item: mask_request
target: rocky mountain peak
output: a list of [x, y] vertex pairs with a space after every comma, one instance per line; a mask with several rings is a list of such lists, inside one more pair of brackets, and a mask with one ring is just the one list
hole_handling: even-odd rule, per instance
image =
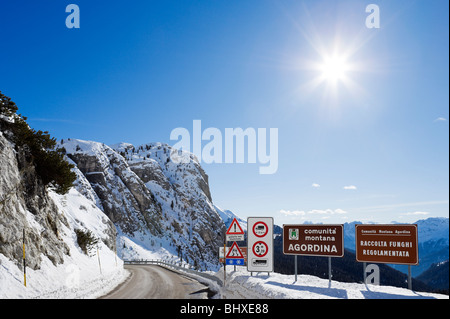
[[[65, 148], [67, 155], [76, 165], [86, 182], [79, 179], [76, 183], [79, 191], [96, 199], [97, 206], [103, 210], [115, 224], [121, 235], [149, 250], [164, 246], [188, 262], [201, 268], [215, 268], [218, 264], [216, 249], [223, 244], [223, 235], [224, 223], [214, 208], [208, 182], [208, 176], [193, 155], [188, 163], [175, 163], [169, 159], [172, 148], [168, 144], [150, 143], [136, 147], [128, 143], [121, 143], [109, 146], [96, 142], [69, 139], [61, 141], [61, 147]], [[124, 244], [118, 248], [125, 250]], [[126, 255], [127, 251], [121, 253]]]

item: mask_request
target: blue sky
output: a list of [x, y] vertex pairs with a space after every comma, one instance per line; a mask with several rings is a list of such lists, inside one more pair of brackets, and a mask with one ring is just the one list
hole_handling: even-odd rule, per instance
[[[111, 144], [123, 141], [137, 145], [157, 141], [174, 144], [169, 137], [173, 128], [182, 127], [192, 131], [193, 120], [202, 120], [202, 128], [214, 127], [224, 132], [225, 128], [278, 128], [278, 171], [272, 175], [259, 175], [259, 164], [204, 164], [215, 204], [243, 216], [273, 216], [277, 224], [304, 222], [342, 223], [347, 221], [412, 222], [422, 218], [449, 215], [449, 129], [448, 125], [449, 83], [449, 5], [447, 0], [302, 1], [298, 0], [192, 1], [72, 1], [1, 1], [0, 37], [2, 41], [0, 52], [0, 90], [15, 101], [34, 129], [48, 130], [56, 138], [78, 138]], [[333, 54], [345, 57], [347, 68], [344, 78], [336, 81], [320, 80], [324, 58]], [[72, 2], [80, 7], [80, 29], [67, 29], [65, 7]], [[368, 29], [364, 23], [368, 15], [365, 10], [371, 2], [380, 7], [380, 28]]]

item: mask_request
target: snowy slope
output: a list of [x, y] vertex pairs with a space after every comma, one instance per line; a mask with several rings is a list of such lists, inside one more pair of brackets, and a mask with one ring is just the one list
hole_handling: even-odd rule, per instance
[[170, 160], [171, 146], [160, 143], [150, 143], [136, 147], [128, 143], [120, 143], [110, 146], [96, 142], [71, 139], [61, 141], [61, 147], [65, 148], [68, 156], [82, 173], [86, 182], [77, 182], [76, 188], [86, 196], [96, 201], [98, 207], [103, 210], [116, 226], [118, 231], [118, 254], [125, 259], [142, 259], [148, 256], [158, 256], [167, 258], [178, 257], [199, 269], [219, 269], [218, 260], [216, 256], [216, 248], [223, 242], [224, 224], [213, 205], [208, 183], [208, 177], [193, 154], [188, 154], [190, 160], [186, 163], [176, 163]]
[[224, 210], [219, 207], [215, 204], [214, 207], [217, 212], [220, 216], [224, 222], [227, 229], [231, 224], [234, 218], [236, 218], [239, 224], [244, 231], [245, 233], [247, 230], [247, 221], [241, 218], [229, 210]]
[[[161, 143], [150, 143], [136, 147], [127, 143], [120, 143], [112, 147], [125, 158], [131, 170], [142, 180], [153, 195], [162, 212], [161, 222], [165, 231], [162, 240], [167, 240], [160, 244], [159, 253], [164, 255], [168, 258], [165, 249], [174, 255], [182, 256], [183, 260], [201, 269], [217, 269], [216, 247], [222, 242], [222, 232], [218, 231], [225, 226], [213, 206], [208, 183], [208, 177], [194, 155], [190, 154], [190, 161], [186, 163], [175, 163], [169, 159], [172, 148], [168, 145]], [[150, 250], [155, 251], [154, 246]]]
[[[108, 231], [108, 217], [91, 201], [72, 188], [67, 195], [58, 195], [50, 190], [49, 195], [54, 201], [60, 214], [64, 214], [68, 222], [60, 232], [61, 240], [67, 244], [70, 250], [70, 254], [64, 256], [64, 263], [55, 266], [48, 258], [42, 255], [42, 264], [39, 270], [27, 269], [27, 286], [23, 286], [23, 270], [17, 264], [0, 254], [0, 298], [95, 298], [107, 292], [125, 279], [129, 275], [123, 268], [123, 263], [102, 239], [90, 257], [83, 253], [77, 243], [75, 229], [89, 229], [96, 238], [103, 239]], [[33, 214], [28, 214], [29, 225], [36, 225]]]
[[[116, 257], [115, 250], [116, 229], [110, 220], [96, 205], [96, 198], [87, 187], [82, 189], [86, 192], [82, 194], [73, 188], [65, 195], [56, 194], [52, 189], [51, 185], [45, 186], [35, 171], [34, 163], [28, 160], [24, 150], [16, 146], [0, 131], [0, 298], [91, 298], [109, 289], [125, 278], [127, 274], [123, 269], [122, 261]], [[82, 251], [79, 245], [76, 230], [84, 232], [89, 231], [99, 242], [88, 255]], [[23, 239], [25, 239], [26, 275], [26, 287], [24, 286], [23, 257], [22, 247]], [[77, 183], [81, 185], [87, 183], [81, 173], [74, 168], [78, 178]]]

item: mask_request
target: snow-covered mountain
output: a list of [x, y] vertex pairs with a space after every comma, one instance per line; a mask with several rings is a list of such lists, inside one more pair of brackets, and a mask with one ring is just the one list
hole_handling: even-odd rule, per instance
[[448, 292], [449, 288], [449, 260], [447, 260], [442, 262], [433, 264], [432, 266], [425, 271], [419, 276], [417, 278], [428, 285], [440, 290]]
[[[59, 240], [60, 230], [68, 222], [64, 217], [57, 213], [54, 202], [50, 199], [45, 187], [37, 176], [34, 165], [27, 160], [26, 151], [21, 149], [15, 149], [15, 145], [0, 131], [0, 254], [17, 261], [18, 265], [22, 257], [21, 246], [16, 244], [23, 242], [23, 231], [30, 240], [25, 242], [30, 252], [28, 259], [29, 268], [39, 269], [44, 256], [52, 261], [54, 265], [62, 263], [69, 249], [66, 243]], [[46, 230], [44, 237], [40, 235], [42, 228]]]
[[[56, 296], [60, 293], [72, 297], [85, 296], [90, 293], [79, 287], [93, 287], [85, 283], [95, 283], [104, 288], [118, 281], [105, 282], [105, 276], [119, 279], [123, 277], [122, 261], [116, 255], [122, 259], [151, 258], [180, 259], [202, 270], [218, 270], [217, 247], [222, 245], [225, 225], [213, 205], [207, 177], [194, 155], [188, 154], [190, 162], [178, 164], [170, 161], [171, 146], [159, 143], [148, 144], [138, 147], [123, 143], [110, 147], [101, 143], [78, 140], [61, 140], [57, 146], [65, 149], [68, 161], [76, 166], [72, 169], [77, 177], [73, 187], [66, 195], [61, 195], [52, 190], [52, 185], [45, 186], [36, 173], [35, 168], [26, 151], [14, 144], [12, 134], [0, 118], [0, 274], [1, 284], [0, 295], [6, 298]], [[25, 230], [26, 262], [28, 278], [27, 290], [23, 286], [22, 245], [23, 230]], [[79, 239], [88, 234], [97, 242], [85, 252]], [[73, 289], [72, 275], [76, 275], [77, 288]]]
[[247, 221], [241, 218], [229, 210], [224, 210], [215, 205], [214, 206], [217, 212], [220, 216], [224, 222], [227, 229], [228, 229], [234, 219], [236, 218], [239, 224], [244, 231], [245, 233], [247, 230]]
[[[26, 150], [16, 146], [0, 130], [0, 298], [76, 298], [91, 297], [97, 293], [106, 292], [124, 279], [123, 262], [116, 257], [115, 249], [116, 228], [106, 215], [96, 206], [94, 202], [73, 188], [65, 195], [58, 194], [49, 187], [45, 187], [36, 173], [34, 164], [26, 155]], [[83, 251], [78, 234], [88, 234], [98, 242], [86, 245], [91, 251]], [[24, 276], [23, 259], [23, 246], [25, 250], [26, 277]], [[84, 184], [83, 175], [79, 173], [79, 182]]]
[[178, 256], [190, 264], [201, 269], [217, 269], [219, 265], [216, 250], [223, 243], [224, 223], [213, 206], [207, 176], [194, 155], [190, 154], [190, 161], [186, 163], [176, 163], [170, 160], [171, 147], [166, 144], [152, 143], [136, 147], [127, 143], [121, 143], [111, 146], [96, 142], [71, 139], [61, 141], [60, 146], [65, 148], [67, 156], [75, 163], [87, 182], [77, 182], [76, 187], [79, 192], [94, 200], [99, 208], [103, 210], [116, 226], [119, 232], [118, 243], [118, 254], [124, 258], [145, 258], [141, 250], [160, 251], [159, 255], [170, 254]]
[[[449, 259], [449, 218], [427, 218], [429, 219], [419, 220], [413, 224], [418, 224], [419, 257], [419, 265], [412, 267], [412, 275], [416, 277], [428, 269], [434, 264], [442, 262]], [[407, 274], [407, 266], [399, 265], [393, 265], [393, 268], [397, 269]]]
[[431, 241], [438, 241], [444, 239], [448, 246], [449, 240], [449, 218], [429, 218], [416, 221], [414, 224], [417, 224], [418, 228], [418, 237], [419, 243], [425, 243]]
[[[208, 178], [193, 154], [188, 163], [175, 163], [170, 160], [171, 146], [159, 143], [152, 143], [136, 147], [130, 144], [122, 143], [110, 147], [101, 143], [78, 140], [62, 140], [59, 146], [65, 148], [69, 161], [76, 165], [73, 170], [77, 176], [74, 188], [64, 195], [58, 194], [41, 183], [35, 173], [34, 168], [19, 149], [0, 132], [0, 235], [0, 297], [93, 297], [124, 279], [122, 263], [115, 255], [125, 258], [172, 258], [176, 256], [201, 269], [218, 269], [217, 248], [222, 245], [224, 231], [235, 217], [246, 230], [246, 222], [230, 211], [214, 206], [208, 183]], [[418, 221], [421, 265], [425, 270], [429, 264], [448, 260], [448, 218], [432, 218]], [[87, 254], [82, 250], [77, 237], [77, 231], [88, 231], [98, 240], [93, 253]], [[22, 229], [26, 230], [26, 245], [28, 285], [25, 290], [22, 280]], [[354, 250], [354, 226], [357, 222], [344, 225], [346, 247]]]
[[[123, 263], [119, 258], [180, 258], [201, 270], [219, 270], [217, 247], [222, 246], [225, 229], [234, 218], [238, 219], [242, 228], [246, 229], [246, 222], [229, 211], [214, 206], [208, 183], [208, 178], [194, 155], [188, 153], [189, 161], [185, 163], [175, 163], [169, 159], [172, 148], [165, 144], [153, 143], [136, 147], [124, 142], [110, 147], [96, 142], [77, 140], [61, 140], [58, 146], [65, 149], [68, 161], [74, 164], [72, 171], [76, 176], [74, 187], [65, 192], [56, 192], [52, 183], [43, 183], [43, 175], [37, 174], [36, 164], [27, 144], [15, 144], [14, 133], [10, 130], [15, 117], [0, 115], [0, 298], [90, 298], [99, 296], [126, 279]], [[445, 247], [448, 259], [448, 219], [420, 224], [419, 229], [425, 232], [422, 236], [425, 249], [432, 247]], [[27, 285], [24, 286], [23, 247], [26, 255]], [[250, 283], [254, 280], [246, 274], [238, 278], [239, 282]], [[308, 280], [312, 283], [312, 290], [317, 290], [317, 279]], [[274, 287], [274, 281], [264, 283], [265, 288]], [[299, 290], [284, 284], [282, 288]], [[287, 278], [276, 276], [279, 283]]]

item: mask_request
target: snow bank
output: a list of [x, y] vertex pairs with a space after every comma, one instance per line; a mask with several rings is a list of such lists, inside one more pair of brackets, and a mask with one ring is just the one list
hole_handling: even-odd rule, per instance
[[[222, 290], [221, 294], [224, 299], [334, 299], [449, 299], [447, 295], [419, 292], [415, 292], [407, 289], [388, 286], [382, 286], [368, 285], [357, 283], [346, 283], [334, 281], [329, 282], [329, 280], [307, 275], [298, 275], [297, 282], [294, 282], [295, 277], [292, 275], [284, 275], [276, 273], [270, 273], [269, 277], [267, 273], [253, 274], [253, 276], [243, 267], [237, 267], [236, 272], [228, 270], [226, 276], [226, 285]], [[215, 274], [223, 280], [223, 268]]]
[[101, 263], [101, 273], [99, 267], [98, 260], [77, 254], [67, 258], [63, 264], [55, 266], [51, 263], [49, 259], [43, 256], [42, 266], [40, 270], [27, 269], [27, 286], [23, 286], [23, 271], [12, 262], [0, 254], [0, 298], [23, 299], [35, 298], [58, 299], [95, 298], [102, 296], [114, 288], [128, 277], [128, 272], [123, 269], [122, 262], [115, 266], [114, 257], [102, 247], [99, 251]]
[[[143, 235], [143, 240], [133, 239], [119, 232], [118, 241], [118, 250], [117, 254], [124, 260], [152, 260], [175, 261], [179, 261], [179, 257], [178, 257], [172, 252], [164, 247], [169, 247], [169, 241], [163, 238], [159, 238], [150, 236], [144, 237]], [[150, 248], [144, 248], [148, 246]]]
[[[123, 267], [123, 261], [117, 257], [115, 252], [111, 250], [100, 239], [96, 247], [89, 257], [83, 253], [77, 243], [75, 229], [82, 227], [91, 231], [95, 237], [102, 239], [107, 227], [107, 218], [105, 214], [76, 190], [72, 188], [69, 193], [63, 196], [50, 191], [50, 195], [55, 202], [60, 213], [65, 215], [68, 221], [69, 227], [62, 225], [61, 239], [69, 246], [70, 254], [65, 256], [64, 263], [56, 266], [43, 254], [41, 268], [37, 270], [27, 268], [26, 287], [24, 285], [23, 267], [8, 259], [0, 253], [0, 298], [96, 298], [108, 292], [126, 279], [129, 274]], [[28, 213], [29, 225], [33, 225], [33, 215]]]

